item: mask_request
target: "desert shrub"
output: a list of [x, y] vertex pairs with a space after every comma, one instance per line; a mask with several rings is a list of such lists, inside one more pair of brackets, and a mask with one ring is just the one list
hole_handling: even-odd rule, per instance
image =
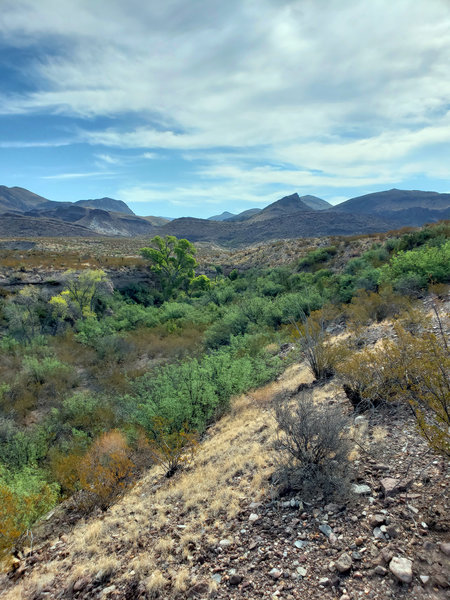
[[141, 327], [154, 327], [159, 324], [159, 313], [158, 309], [152, 306], [146, 308], [139, 305], [127, 304], [121, 303], [115, 311], [114, 317], [111, 319], [113, 326], [116, 331], [129, 330]]
[[93, 504], [105, 509], [109, 506], [133, 483], [133, 464], [130, 458], [130, 451], [125, 438], [118, 430], [112, 430], [101, 435], [92, 445], [79, 464], [79, 479], [81, 488], [87, 493], [86, 509]]
[[45, 457], [48, 450], [48, 436], [43, 428], [36, 427], [25, 430], [20, 429], [12, 420], [2, 418], [0, 421], [0, 464], [4, 465], [9, 471], [18, 471], [30, 465], [34, 466]]
[[397, 339], [385, 340], [378, 347], [348, 354], [343, 362], [336, 365], [337, 374], [343, 384], [345, 392], [355, 409], [361, 410], [393, 400], [406, 402], [414, 414], [419, 431], [433, 449], [446, 456], [450, 456], [450, 355], [445, 326], [433, 331], [430, 325], [418, 331], [408, 331], [398, 322], [395, 327]]
[[[372, 349], [365, 348], [359, 351], [348, 352], [343, 361], [335, 363], [335, 372], [342, 384], [347, 397], [356, 411], [363, 411], [372, 407], [376, 407], [395, 398], [395, 391], [399, 385], [397, 369], [392, 369], [393, 363], [398, 364], [401, 358], [395, 347], [390, 341], [386, 341], [382, 348]], [[390, 368], [386, 369], [389, 359], [392, 361]]]
[[310, 252], [303, 258], [299, 260], [298, 265], [298, 269], [301, 270], [310, 269], [318, 265], [327, 261], [337, 253], [337, 248], [333, 246], [318, 248]]
[[115, 333], [115, 328], [112, 320], [105, 319], [99, 320], [94, 317], [88, 317], [83, 320], [77, 321], [76, 326], [77, 335], [76, 333], [75, 338], [81, 344], [95, 348], [99, 339], [111, 335]]
[[234, 291], [232, 287], [227, 284], [226, 280], [220, 282], [219, 285], [214, 286], [209, 290], [207, 295], [211, 302], [218, 306], [222, 306], [228, 304], [233, 300], [234, 296]]
[[408, 299], [398, 294], [393, 293], [392, 288], [385, 286], [376, 293], [372, 291], [358, 290], [357, 294], [353, 297], [350, 304], [346, 306], [345, 311], [346, 316], [353, 326], [367, 325], [374, 321], [379, 322], [387, 318], [397, 316], [409, 307], [409, 303]]
[[209, 348], [216, 349], [223, 345], [227, 345], [230, 343], [231, 337], [244, 334], [247, 329], [249, 322], [249, 320], [242, 310], [237, 307], [233, 307], [228, 309], [224, 316], [205, 331], [205, 345]]
[[57, 358], [49, 356], [41, 359], [31, 356], [26, 356], [23, 360], [24, 373], [30, 383], [43, 384], [51, 379], [68, 380], [72, 373], [72, 368], [58, 360]]
[[394, 282], [394, 290], [401, 295], [413, 298], [419, 298], [427, 287], [427, 277], [422, 274], [409, 272], [399, 277]]
[[275, 416], [278, 427], [278, 437], [273, 446], [281, 454], [278, 458], [279, 466], [276, 473], [276, 479], [285, 490], [299, 490], [305, 499], [310, 499], [320, 494], [329, 497], [345, 495], [346, 491], [349, 471], [348, 457], [350, 449], [349, 443], [345, 435], [348, 419], [337, 407], [321, 404], [314, 404], [311, 393], [303, 390], [294, 400], [280, 396], [275, 403]]
[[273, 303], [274, 308], [281, 310], [282, 319], [282, 323], [286, 324], [300, 319], [314, 311], [320, 309], [323, 304], [323, 300], [319, 293], [316, 289], [309, 290], [298, 293], [291, 293], [285, 294], [275, 299]]
[[49, 468], [52, 478], [59, 484], [62, 496], [65, 497], [69, 496], [79, 489], [80, 485], [79, 480], [80, 480], [79, 476], [80, 464], [82, 460], [82, 455], [77, 452], [69, 453], [53, 449], [49, 456]]
[[21, 537], [33, 524], [39, 518], [47, 512], [56, 504], [58, 497], [58, 485], [49, 485], [43, 478], [41, 474], [35, 469], [26, 468], [14, 473], [8, 473], [0, 467], [0, 559], [4, 558]]
[[317, 380], [323, 380], [331, 377], [334, 373], [334, 369], [337, 359], [343, 353], [343, 346], [330, 343], [326, 330], [326, 314], [322, 311], [315, 311], [307, 318], [305, 317], [301, 323], [292, 322], [294, 331], [294, 337], [298, 340], [302, 353], [311, 372]]
[[97, 340], [95, 348], [99, 359], [104, 363], [108, 364], [119, 364], [125, 362], [130, 356], [133, 350], [133, 345], [126, 339], [120, 335], [116, 334], [112, 334], [103, 337]]
[[440, 325], [435, 332], [430, 327], [417, 336], [397, 324], [396, 331], [398, 337], [397, 345], [402, 355], [406, 357], [399, 378], [400, 382], [396, 392], [398, 397], [405, 399], [409, 404], [414, 414], [419, 431], [433, 449], [443, 455], [450, 457], [450, 351], [447, 337], [448, 325], [448, 318], [445, 323], [443, 318], [438, 313], [437, 317]]
[[389, 260], [389, 251], [383, 246], [379, 244], [374, 244], [371, 249], [367, 251], [363, 254], [363, 258], [368, 262], [374, 267], [378, 267], [380, 266]]
[[259, 345], [259, 351], [252, 351], [249, 347], [254, 336], [248, 338], [239, 336], [230, 340], [230, 347], [214, 352], [200, 360], [192, 359], [179, 364], [155, 370], [137, 379], [132, 385], [132, 394], [136, 399], [134, 420], [148, 432], [152, 430], [153, 419], [158, 416], [163, 417], [177, 431], [181, 431], [185, 423], [191, 429], [202, 433], [206, 426], [227, 410], [231, 396], [267, 382], [278, 374], [280, 367], [280, 360], [276, 357], [271, 357], [262, 351], [262, 342], [260, 336], [256, 336], [255, 342]]
[[162, 304], [163, 300], [162, 294], [157, 290], [144, 283], [131, 283], [125, 287], [120, 289], [120, 292], [126, 300], [131, 300], [137, 304], [142, 305], [145, 307], [158, 306]]
[[192, 459], [198, 445], [198, 437], [196, 433], [188, 431], [185, 425], [181, 430], [174, 430], [170, 423], [160, 417], [153, 417], [150, 435], [148, 439], [148, 452], [154, 462], [161, 465], [164, 469], [167, 477], [172, 477], [179, 470], [181, 466], [189, 463]]
[[414, 275], [425, 280], [426, 284], [433, 283], [445, 283], [450, 281], [450, 239], [439, 247], [429, 247], [425, 246], [412, 250], [404, 252], [400, 252], [392, 257], [389, 263], [381, 268], [381, 274], [380, 278], [381, 282], [386, 282], [391, 283], [395, 286], [397, 281], [403, 280], [406, 276]]

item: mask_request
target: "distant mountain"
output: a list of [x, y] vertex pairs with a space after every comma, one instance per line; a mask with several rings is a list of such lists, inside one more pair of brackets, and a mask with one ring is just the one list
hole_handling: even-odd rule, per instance
[[347, 200], [331, 208], [335, 212], [345, 212], [370, 214], [375, 213], [398, 212], [414, 208], [418, 208], [441, 211], [450, 208], [450, 194], [433, 192], [428, 192], [413, 190], [400, 190], [395, 188], [385, 191], [372, 193]]
[[226, 211], [225, 211], [219, 215], [215, 215], [208, 218], [207, 220], [220, 221], [225, 221], [238, 215], [236, 215], [230, 212]]
[[151, 235], [156, 229], [146, 220], [133, 214], [126, 214], [82, 206], [77, 203], [67, 205], [60, 203], [53, 203], [59, 205], [53, 208], [45, 210], [41, 210], [37, 209], [23, 213], [27, 216], [35, 218], [58, 219], [65, 222], [79, 225], [97, 233], [101, 235], [124, 236]]
[[135, 213], [130, 209], [126, 203], [120, 200], [116, 200], [108, 197], [105, 197], [100, 199], [78, 200], [75, 204], [86, 207], [102, 209], [103, 210], [122, 213], [125, 214], [134, 215]]
[[[19, 236], [65, 236], [107, 235], [114, 236], [152, 235], [155, 230], [151, 222], [134, 214], [124, 202], [108, 198], [78, 201], [74, 203], [52, 201], [19, 187], [8, 188], [0, 185], [0, 209], [2, 225], [1, 230], [1, 235]], [[14, 214], [21, 218], [13, 219]]]
[[142, 218], [149, 222], [152, 225], [156, 227], [161, 226], [173, 220], [165, 217], [151, 216], [144, 216], [140, 218]]
[[262, 209], [258, 208], [252, 208], [254, 209], [249, 209], [242, 212], [226, 220], [229, 222], [236, 222], [245, 221], [249, 219], [257, 214], [261, 212]]
[[159, 229], [159, 235], [174, 235], [180, 238], [186, 238], [193, 242], [208, 241], [230, 246], [249, 244], [274, 239], [282, 239], [304, 237], [317, 237], [331, 235], [346, 235], [370, 233], [392, 229], [391, 223], [375, 216], [341, 214], [328, 211], [303, 210], [286, 212], [274, 217], [257, 221], [258, 215], [244, 222], [214, 221], [191, 218], [182, 218], [173, 220]]
[[22, 212], [39, 206], [43, 206], [51, 202], [45, 198], [40, 196], [20, 187], [12, 187], [0, 186], [0, 213], [13, 211], [16, 212]]
[[68, 223], [57, 219], [53, 219], [42, 217], [32, 217], [21, 214], [9, 213], [5, 213], [0, 216], [0, 237], [90, 237], [98, 235], [96, 232], [78, 224]]
[[[22, 188], [0, 186], [0, 236], [8, 237], [61, 236], [89, 236], [96, 235], [119, 236], [148, 236], [169, 234], [195, 241], [213, 242], [230, 246], [242, 245], [275, 239], [361, 234], [397, 229], [403, 226], [417, 226], [442, 219], [450, 219], [450, 195], [431, 192], [392, 190], [367, 195], [351, 199], [335, 207], [326, 208], [327, 202], [313, 196], [300, 196], [295, 193], [280, 199], [261, 210], [256, 208], [234, 215], [224, 220], [184, 218], [172, 220], [160, 217], [140, 217], [135, 215], [123, 202], [108, 198], [71, 203], [51, 201]], [[106, 210], [95, 206], [99, 204], [110, 208]]]
[[306, 205], [314, 210], [325, 210], [331, 208], [331, 204], [321, 198], [310, 195], [300, 196], [300, 200]]
[[279, 200], [274, 202], [263, 209], [257, 214], [250, 218], [252, 222], [257, 222], [270, 219], [281, 216], [299, 212], [300, 211], [311, 211], [311, 208], [302, 201], [297, 193], [284, 197]]

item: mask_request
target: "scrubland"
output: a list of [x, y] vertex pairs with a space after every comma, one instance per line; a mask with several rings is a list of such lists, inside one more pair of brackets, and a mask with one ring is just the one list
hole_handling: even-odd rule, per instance
[[[334, 594], [346, 584], [325, 575], [328, 568], [308, 567], [310, 576], [300, 575], [301, 556], [297, 549], [288, 568], [289, 550], [277, 553], [276, 535], [291, 548], [295, 531], [289, 519], [303, 521], [312, 561], [318, 551], [337, 562], [348, 541], [345, 530], [324, 548], [314, 523], [342, 512], [350, 532], [362, 501], [352, 486], [369, 483], [371, 503], [365, 509], [391, 510], [394, 522], [408, 502], [377, 505], [388, 496], [375, 465], [388, 458], [393, 479], [417, 493], [435, 516], [424, 516], [414, 535], [431, 537], [434, 544], [445, 543], [446, 520], [440, 507], [445, 506], [448, 480], [445, 465], [449, 455], [449, 417], [448, 284], [450, 280], [450, 248], [448, 223], [441, 224], [368, 238], [289, 242], [230, 253], [216, 249], [210, 257], [201, 249], [201, 270], [210, 277], [199, 286], [181, 285], [165, 302], [158, 286], [131, 285], [114, 291], [101, 262], [69, 263], [62, 291], [53, 293], [31, 286], [1, 296], [0, 432], [0, 545], [6, 572], [4, 598], [73, 597], [167, 598], [174, 597], [315, 597], [307, 592]], [[414, 571], [417, 598], [445, 590], [444, 580], [430, 575], [428, 587], [417, 579], [422, 572]], [[367, 539], [370, 569], [375, 569], [376, 552], [396, 538], [382, 531], [383, 538]], [[302, 414], [300, 429], [295, 417], [302, 401], [324, 413], [322, 428]], [[331, 433], [325, 426], [331, 421], [329, 406], [342, 416], [342, 428]], [[410, 466], [405, 470], [397, 447], [403, 435]], [[392, 550], [421, 561], [404, 546]], [[273, 566], [260, 565], [265, 548]], [[353, 558], [351, 573], [357, 572], [359, 558]], [[395, 429], [399, 439], [388, 442]], [[300, 439], [308, 452], [299, 452]]]

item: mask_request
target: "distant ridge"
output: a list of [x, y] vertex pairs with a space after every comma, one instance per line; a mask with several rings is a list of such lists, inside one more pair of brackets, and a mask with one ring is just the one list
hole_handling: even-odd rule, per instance
[[298, 192], [290, 195], [286, 196], [262, 209], [258, 214], [250, 219], [254, 222], [261, 221], [288, 214], [296, 213], [300, 211], [312, 211], [311, 207], [304, 203], [299, 197]]
[[252, 208], [254, 209], [249, 209], [242, 212], [226, 220], [229, 222], [236, 222], [245, 221], [249, 219], [262, 211], [262, 209], [258, 208]]
[[413, 208], [421, 208], [441, 211], [450, 208], [450, 194], [426, 191], [412, 190], [400, 190], [395, 188], [385, 191], [372, 193], [350, 199], [337, 205], [331, 209], [335, 212], [342, 212], [363, 213], [367, 214], [376, 213], [395, 212]]
[[237, 216], [237, 215], [227, 211], [225, 211], [219, 215], [215, 215], [208, 218], [207, 220], [220, 221], [224, 221]]
[[300, 200], [309, 207], [315, 210], [325, 210], [332, 207], [332, 205], [326, 201], [318, 197], [310, 195], [306, 195], [304, 196], [300, 196]]
[[43, 197], [20, 187], [14, 187], [0, 186], [0, 212], [14, 211], [15, 212], [22, 212], [40, 206], [48, 204], [50, 201]]
[[[297, 192], [284, 197], [261, 209], [250, 209], [237, 215], [227, 211], [218, 217], [232, 216], [224, 220], [185, 218], [171, 220], [162, 218], [136, 216], [123, 202], [108, 198], [71, 203], [50, 201], [23, 188], [0, 186], [0, 235], [9, 237], [106, 235], [111, 236], [148, 236], [169, 234], [195, 241], [214, 242], [228, 246], [241, 245], [276, 239], [374, 233], [407, 226], [418, 226], [444, 219], [450, 219], [450, 194], [412, 190], [390, 190], [369, 194], [348, 200], [337, 206], [327, 208], [328, 203], [314, 196], [299, 196]], [[99, 204], [110, 209], [99, 208]]]
[[120, 200], [116, 200], [108, 197], [105, 197], [100, 199], [78, 200], [75, 204], [86, 207], [96, 208], [108, 211], [119, 212], [125, 214], [134, 215], [135, 213], [130, 209], [126, 203]]

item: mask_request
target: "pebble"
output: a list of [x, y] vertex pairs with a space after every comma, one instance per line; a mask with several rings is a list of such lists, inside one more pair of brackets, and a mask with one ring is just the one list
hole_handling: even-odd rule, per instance
[[374, 569], [374, 573], [381, 576], [385, 576], [387, 573], [387, 569], [384, 567], [380, 565], [379, 565]]
[[248, 520], [253, 523], [259, 519], [259, 515], [255, 513], [250, 514], [250, 515]]
[[237, 574], [234, 574], [230, 576], [229, 580], [229, 584], [232, 586], [236, 586], [240, 584], [242, 582], [243, 578], [241, 575]]
[[368, 495], [371, 493], [371, 489], [368, 485], [364, 484], [353, 484], [351, 487], [353, 493], [357, 495]]
[[441, 542], [439, 545], [439, 550], [447, 556], [450, 556], [450, 542]]
[[403, 557], [393, 557], [389, 565], [389, 569], [399, 581], [406, 583], [410, 583], [412, 580], [412, 561]]
[[269, 575], [272, 579], [276, 580], [280, 578], [283, 572], [276, 568], [274, 568], [269, 572]]
[[352, 565], [352, 559], [350, 555], [344, 552], [338, 559], [335, 564], [336, 569], [339, 573], [343, 574], [348, 572], [351, 569]]
[[375, 527], [373, 530], [373, 536], [377, 539], [385, 540], [385, 537], [382, 531], [379, 527]]
[[331, 528], [328, 524], [324, 523], [321, 523], [319, 526], [319, 530], [327, 537], [329, 538], [333, 532]]
[[228, 547], [233, 544], [232, 543], [229, 539], [222, 539], [224, 540], [220, 540], [219, 545], [222, 547]]
[[424, 585], [430, 580], [430, 577], [425, 575], [420, 575], [419, 578]]

